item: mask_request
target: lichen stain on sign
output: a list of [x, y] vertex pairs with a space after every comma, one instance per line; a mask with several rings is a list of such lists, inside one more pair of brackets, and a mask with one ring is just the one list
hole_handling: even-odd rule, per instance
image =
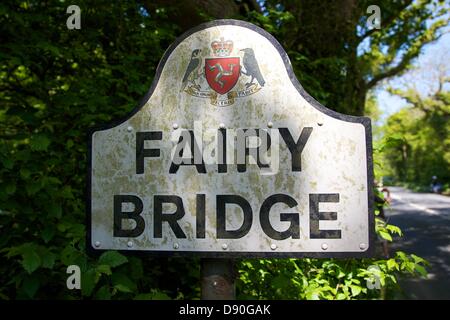
[[88, 203], [89, 226], [88, 243], [93, 250], [131, 250], [225, 256], [300, 256], [323, 257], [362, 257], [371, 255], [373, 247], [372, 176], [371, 131], [369, 118], [342, 115], [323, 107], [306, 93], [295, 78], [288, 57], [277, 41], [265, 31], [249, 23], [233, 20], [217, 20], [197, 27], [184, 34], [167, 50], [157, 70], [154, 82], [142, 105], [127, 118], [115, 124], [93, 129], [90, 136]]

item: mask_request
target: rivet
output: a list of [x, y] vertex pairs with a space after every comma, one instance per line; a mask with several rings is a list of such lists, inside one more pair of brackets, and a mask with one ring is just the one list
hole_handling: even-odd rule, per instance
[[133, 247], [133, 242], [132, 241], [128, 241], [127, 245], [129, 248]]
[[173, 129], [176, 129], [174, 130], [178, 129], [179, 125], [177, 123], [173, 123]]
[[220, 129], [225, 129], [225, 124], [224, 123], [220, 123], [219, 126]]
[[273, 122], [269, 121], [267, 124], [268, 127], [271, 128], [273, 127]]
[[271, 244], [270, 248], [273, 250], [276, 250], [277, 249], [277, 245], [275, 244]]
[[128, 133], [129, 132], [133, 131], [133, 127], [132, 126], [128, 126], [127, 129]]
[[361, 251], [362, 250], [366, 249], [366, 244], [364, 243], [360, 243], [359, 248], [360, 246]]
[[100, 241], [96, 241], [94, 245], [96, 246], [94, 247], [100, 247], [101, 244]]
[[328, 245], [325, 243], [324, 242], [321, 246], [322, 250], [327, 250], [328, 249]]
[[222, 248], [223, 250], [227, 250], [228, 247], [227, 244], [222, 244]]
[[179, 244], [178, 243], [174, 243], [173, 246], [174, 249], [178, 249], [179, 248]]

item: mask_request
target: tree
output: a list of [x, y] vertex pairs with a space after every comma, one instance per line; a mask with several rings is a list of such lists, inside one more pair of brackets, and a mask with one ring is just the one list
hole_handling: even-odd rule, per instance
[[[390, 165], [397, 180], [421, 185], [428, 186], [432, 176], [437, 176], [442, 183], [450, 181], [450, 106], [450, 92], [444, 89], [445, 83], [449, 81], [447, 65], [434, 63], [434, 70], [439, 71], [434, 75], [435, 83], [426, 95], [422, 93], [411, 84], [417, 73], [407, 77], [406, 89], [390, 88], [391, 92], [405, 99], [409, 103], [408, 107], [399, 111], [388, 118], [384, 130], [385, 136], [401, 135], [402, 140], [401, 144], [391, 146], [385, 149], [384, 156]], [[421, 77], [425, 73], [429, 75], [428, 67], [420, 73]]]
[[[338, 1], [286, 0], [284, 1], [267, 1], [267, 15], [254, 15], [257, 22], [276, 36], [287, 50], [299, 80], [312, 95], [328, 107], [343, 113], [357, 115], [363, 115], [367, 93], [383, 80], [400, 74], [409, 68], [412, 62], [420, 53], [423, 47], [441, 37], [446, 31], [445, 27], [448, 23], [449, 1], [422, 1], [403, 0], [399, 1], [362, 1], [352, 0]], [[381, 14], [381, 29], [371, 29], [367, 24], [368, 17], [372, 14], [365, 12], [370, 4], [379, 6]]]

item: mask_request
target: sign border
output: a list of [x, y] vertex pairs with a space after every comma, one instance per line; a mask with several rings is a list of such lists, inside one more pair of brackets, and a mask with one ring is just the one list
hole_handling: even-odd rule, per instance
[[139, 103], [128, 115], [121, 119], [117, 119], [110, 122], [92, 127], [88, 131], [88, 159], [86, 189], [86, 249], [88, 254], [95, 256], [114, 249], [98, 249], [93, 247], [91, 241], [92, 226], [91, 211], [91, 183], [92, 161], [92, 137], [95, 132], [113, 128], [128, 120], [139, 111], [140, 111], [152, 95], [159, 81], [163, 69], [170, 55], [181, 42], [194, 33], [212, 27], [228, 25], [243, 27], [258, 33], [267, 39], [277, 50], [283, 61], [291, 82], [303, 98], [319, 111], [333, 118], [354, 123], [360, 123], [365, 127], [366, 145], [367, 171], [368, 203], [369, 212], [368, 216], [369, 238], [368, 249], [361, 252], [325, 252], [254, 252], [212, 251], [156, 251], [129, 249], [125, 250], [115, 250], [125, 254], [152, 256], [193, 256], [201, 258], [370, 258], [375, 256], [375, 227], [373, 183], [374, 179], [373, 166], [373, 155], [371, 121], [369, 117], [345, 115], [332, 110], [322, 105], [306, 92], [294, 74], [290, 60], [282, 45], [269, 33], [260, 27], [245, 21], [230, 19], [221, 19], [203, 23], [190, 29], [177, 38], [166, 50], [157, 67], [154, 78], [149, 90]]

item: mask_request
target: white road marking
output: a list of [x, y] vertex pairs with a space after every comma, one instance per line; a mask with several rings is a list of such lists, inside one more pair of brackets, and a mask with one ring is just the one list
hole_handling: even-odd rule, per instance
[[425, 207], [411, 202], [403, 201], [401, 196], [397, 195], [391, 195], [391, 198], [403, 203], [407, 204], [414, 208], [419, 210], [424, 211], [432, 215], [437, 215], [440, 213], [435, 210], [431, 209]]
[[438, 212], [432, 209], [427, 208], [423, 206], [410, 202], [408, 204], [413, 207], [417, 209], [421, 210], [433, 215], [437, 215], [438, 213]]

